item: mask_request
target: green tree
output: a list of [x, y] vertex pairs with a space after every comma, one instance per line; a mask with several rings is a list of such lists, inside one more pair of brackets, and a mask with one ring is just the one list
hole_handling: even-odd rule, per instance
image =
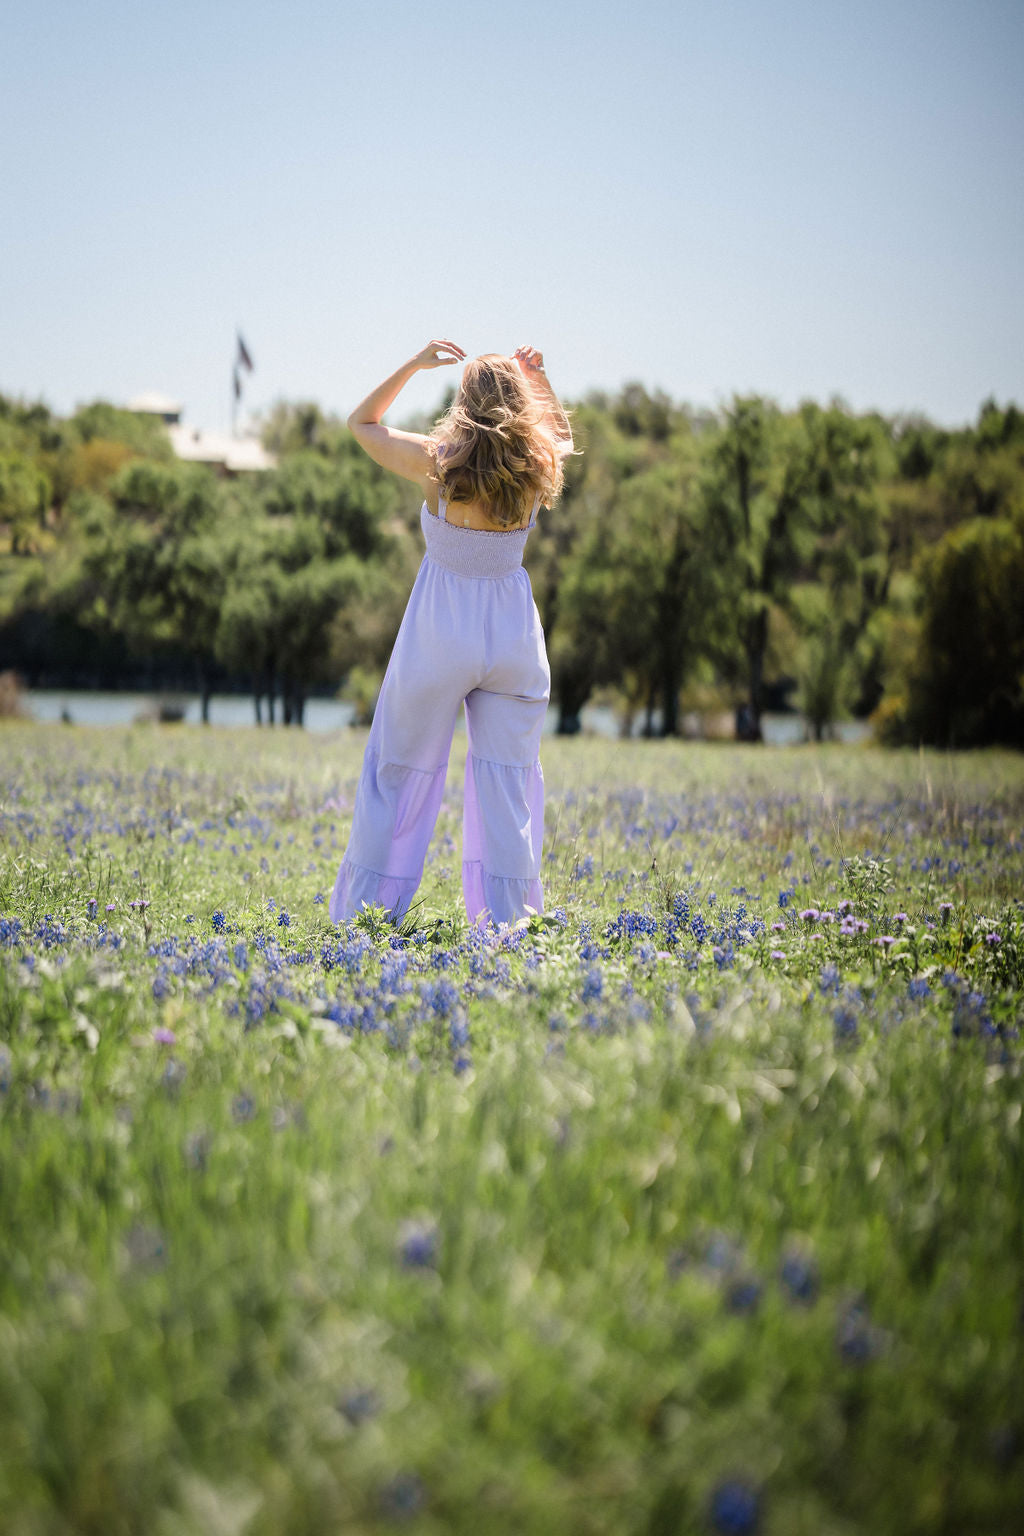
[[40, 536], [45, 528], [46, 513], [50, 504], [51, 486], [47, 477], [31, 459], [20, 452], [0, 454], [0, 523], [7, 526], [11, 555], [34, 555], [40, 552]]
[[709, 534], [708, 556], [718, 562], [731, 593], [733, 650], [724, 645], [718, 654], [720, 666], [745, 684], [746, 702], [742, 734], [754, 740], [762, 740], [761, 719], [764, 708], [765, 662], [769, 639], [769, 616], [773, 604], [785, 601], [787, 587], [806, 552], [811, 464], [802, 427], [796, 420], [784, 418], [774, 404], [758, 396], [735, 398], [710, 449], [704, 488]]
[[646, 708], [648, 733], [652, 732], [654, 710], [660, 709], [662, 735], [677, 734], [680, 686], [701, 651], [717, 598], [712, 567], [702, 558], [704, 508], [698, 492], [698, 458], [689, 433], [675, 436], [671, 452], [623, 484], [612, 516], [591, 523], [573, 553], [562, 581], [561, 625], [555, 636], [554, 665], [563, 664], [563, 637], [570, 634], [573, 651], [586, 658], [594, 683], [615, 686], [626, 703], [626, 727], [637, 706]]
[[[291, 454], [252, 491], [251, 517], [236, 530], [226, 562], [226, 591], [214, 644], [216, 656], [226, 666], [250, 674], [258, 723], [262, 718], [261, 699], [267, 698], [269, 723], [275, 723], [275, 695], [280, 691], [284, 724], [302, 724], [308, 687], [336, 676], [336, 667], [368, 662], [376, 646], [360, 644], [359, 619], [376, 602], [393, 612], [392, 583], [383, 575], [389, 566], [407, 572], [405, 529], [394, 516], [396, 493], [391, 479], [382, 476], [346, 433], [348, 441], [333, 458], [308, 448]], [[387, 641], [393, 640], [397, 617]], [[353, 641], [346, 649], [345, 634]]]
[[130, 463], [117, 475], [111, 487], [112, 503], [99, 496], [90, 497], [77, 517], [83, 533], [83, 548], [76, 578], [85, 616], [98, 627], [109, 626], [146, 651], [171, 646], [191, 658], [200, 694], [202, 721], [208, 722], [214, 640], [226, 584], [224, 522], [230, 508], [230, 492], [203, 468], [138, 460]]
[[1024, 514], [1012, 519], [977, 518], [950, 532], [932, 549], [922, 551], [919, 567], [921, 618], [918, 655], [910, 687], [909, 727], [914, 736], [943, 745], [967, 746], [996, 742], [1024, 744], [1024, 525]]

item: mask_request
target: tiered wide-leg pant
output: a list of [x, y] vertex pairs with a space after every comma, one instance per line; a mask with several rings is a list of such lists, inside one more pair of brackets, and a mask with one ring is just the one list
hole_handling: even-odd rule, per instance
[[[466, 909], [472, 923], [513, 923], [531, 910], [543, 911], [541, 875], [544, 789], [538, 751], [550, 692], [550, 676], [542, 627], [526, 571], [520, 565], [501, 576], [473, 575], [449, 568], [427, 555], [419, 569], [378, 699], [359, 782], [350, 838], [330, 900], [329, 913], [335, 923], [355, 917], [365, 904], [385, 907], [396, 921], [406, 912], [418, 887], [440, 806], [457, 713], [464, 704], [468, 735], [464, 798], [462, 882]], [[465, 548], [475, 534], [442, 523], [446, 548]]]

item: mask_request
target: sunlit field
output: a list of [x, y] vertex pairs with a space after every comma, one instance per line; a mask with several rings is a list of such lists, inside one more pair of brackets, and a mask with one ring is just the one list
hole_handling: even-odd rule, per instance
[[197, 727], [65, 728], [11, 723], [0, 730], [0, 1527], [13, 1536], [303, 1536], [320, 1532], [757, 1534], [763, 1536], [1007, 1535], [1024, 1516], [1024, 993], [1024, 761], [1016, 756], [546, 740], [546, 908], [517, 931], [471, 931], [460, 905], [461, 737], [417, 907], [397, 932], [378, 914], [335, 928], [325, 907], [347, 834], [365, 732], [326, 737]]

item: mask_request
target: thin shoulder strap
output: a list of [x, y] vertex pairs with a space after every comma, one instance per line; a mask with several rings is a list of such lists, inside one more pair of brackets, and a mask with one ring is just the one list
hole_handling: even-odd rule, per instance
[[439, 490], [438, 505], [438, 516], [441, 521], [447, 521], [446, 514], [446, 503], [444, 495]]
[[532, 507], [530, 520], [528, 528], [535, 526], [537, 519], [537, 513], [540, 505], [541, 493], [538, 492]]

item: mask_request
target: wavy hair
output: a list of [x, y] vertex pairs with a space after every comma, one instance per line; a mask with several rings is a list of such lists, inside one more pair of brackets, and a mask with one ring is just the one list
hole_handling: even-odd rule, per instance
[[490, 353], [467, 361], [455, 400], [429, 436], [428, 447], [443, 496], [450, 503], [482, 503], [495, 523], [506, 530], [520, 523], [539, 493], [543, 505], [551, 507], [563, 488], [563, 464], [550, 429], [547, 408], [537, 399], [514, 358]]

